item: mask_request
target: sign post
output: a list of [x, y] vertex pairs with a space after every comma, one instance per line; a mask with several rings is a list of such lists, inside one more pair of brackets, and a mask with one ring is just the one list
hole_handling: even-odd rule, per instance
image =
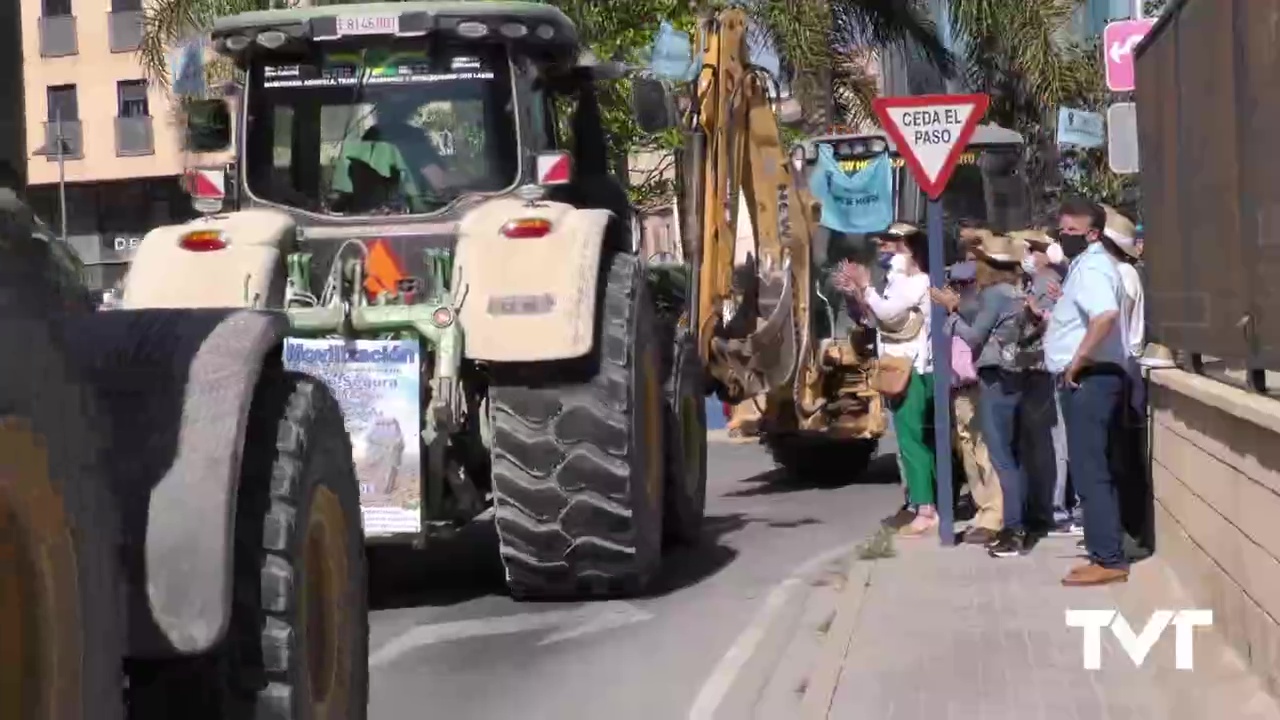
[[[988, 109], [989, 97], [983, 94], [966, 95], [928, 95], [875, 99], [874, 109], [881, 126], [889, 136], [918, 184], [928, 196], [927, 225], [930, 282], [936, 289], [946, 285], [946, 256], [943, 234], [943, 211], [939, 199], [978, 123]], [[955, 545], [954, 516], [954, 492], [952, 472], [950, 338], [943, 331], [946, 315], [941, 306], [933, 303], [930, 319], [933, 365], [935, 446], [939, 534], [942, 545]]]

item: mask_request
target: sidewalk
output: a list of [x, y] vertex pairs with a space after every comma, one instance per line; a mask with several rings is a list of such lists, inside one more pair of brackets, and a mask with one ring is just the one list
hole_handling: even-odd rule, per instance
[[834, 720], [1000, 720], [1004, 718], [1052, 720], [1280, 720], [1280, 706], [1210, 628], [1195, 630], [1195, 670], [1174, 669], [1172, 628], [1156, 643], [1143, 668], [1137, 669], [1107, 630], [1103, 631], [1101, 671], [1081, 669], [1083, 630], [1064, 626], [1065, 609], [1120, 609], [1139, 633], [1153, 609], [1193, 608], [1158, 556], [1135, 566], [1129, 582], [1105, 588], [1065, 588], [1058, 582], [1068, 569], [1081, 561], [1075, 539], [1052, 538], [1042, 541], [1028, 557], [995, 561], [977, 547], [943, 548], [934, 540], [895, 540], [896, 557], [854, 561], [834, 613], [816, 631], [823, 635], [823, 647], [799, 692], [804, 720], [828, 717]]

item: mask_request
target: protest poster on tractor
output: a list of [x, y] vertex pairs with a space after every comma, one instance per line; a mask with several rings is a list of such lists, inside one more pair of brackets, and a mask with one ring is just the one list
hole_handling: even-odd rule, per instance
[[284, 364], [287, 369], [305, 372], [323, 380], [340, 403], [352, 445], [353, 458], [360, 487], [364, 531], [366, 536], [418, 533], [421, 529], [420, 374], [420, 348], [415, 340], [289, 339], [284, 344]]

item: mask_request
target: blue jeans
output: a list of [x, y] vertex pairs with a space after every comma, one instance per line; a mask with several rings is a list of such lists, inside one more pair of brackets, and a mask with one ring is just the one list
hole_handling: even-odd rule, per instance
[[986, 442], [990, 460], [999, 480], [1003, 499], [1003, 522], [1005, 530], [1025, 531], [1024, 515], [1028, 496], [1027, 480], [1017, 454], [1019, 407], [1022, 401], [1024, 381], [1020, 374], [1003, 372], [993, 367], [979, 369], [980, 392], [979, 399], [981, 429]]
[[1127, 568], [1128, 562], [1124, 550], [1118, 486], [1110, 464], [1112, 457], [1109, 447], [1117, 411], [1127, 401], [1124, 392], [1126, 386], [1123, 370], [1117, 367], [1118, 373], [1103, 369], [1088, 369], [1078, 379], [1079, 387], [1060, 389], [1069, 447], [1068, 452], [1071, 478], [1082, 504], [1085, 546], [1093, 563], [1110, 568]]

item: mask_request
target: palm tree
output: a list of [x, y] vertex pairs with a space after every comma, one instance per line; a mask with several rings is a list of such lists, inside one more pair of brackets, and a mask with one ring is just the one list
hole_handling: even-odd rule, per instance
[[1060, 162], [1053, 131], [1058, 107], [1066, 105], [1091, 110], [1105, 101], [1099, 52], [1094, 44], [1077, 40], [1070, 31], [1074, 16], [1083, 0], [950, 0], [949, 6], [954, 33], [961, 39], [961, 74], [971, 91], [987, 93], [991, 98], [988, 120], [1019, 131], [1027, 138], [1027, 173], [1032, 186], [1044, 192], [1035, 201], [1035, 211], [1052, 202], [1063, 181], [1058, 174]]
[[877, 79], [867, 72], [867, 60], [871, 54], [891, 49], [903, 49], [918, 53], [945, 77], [953, 77], [955, 70], [954, 58], [938, 36], [937, 29], [919, 0], [758, 0], [750, 5], [757, 39], [776, 48], [783, 72], [804, 112], [803, 133], [818, 134], [837, 119], [853, 124], [872, 121], [871, 101], [877, 94]]

